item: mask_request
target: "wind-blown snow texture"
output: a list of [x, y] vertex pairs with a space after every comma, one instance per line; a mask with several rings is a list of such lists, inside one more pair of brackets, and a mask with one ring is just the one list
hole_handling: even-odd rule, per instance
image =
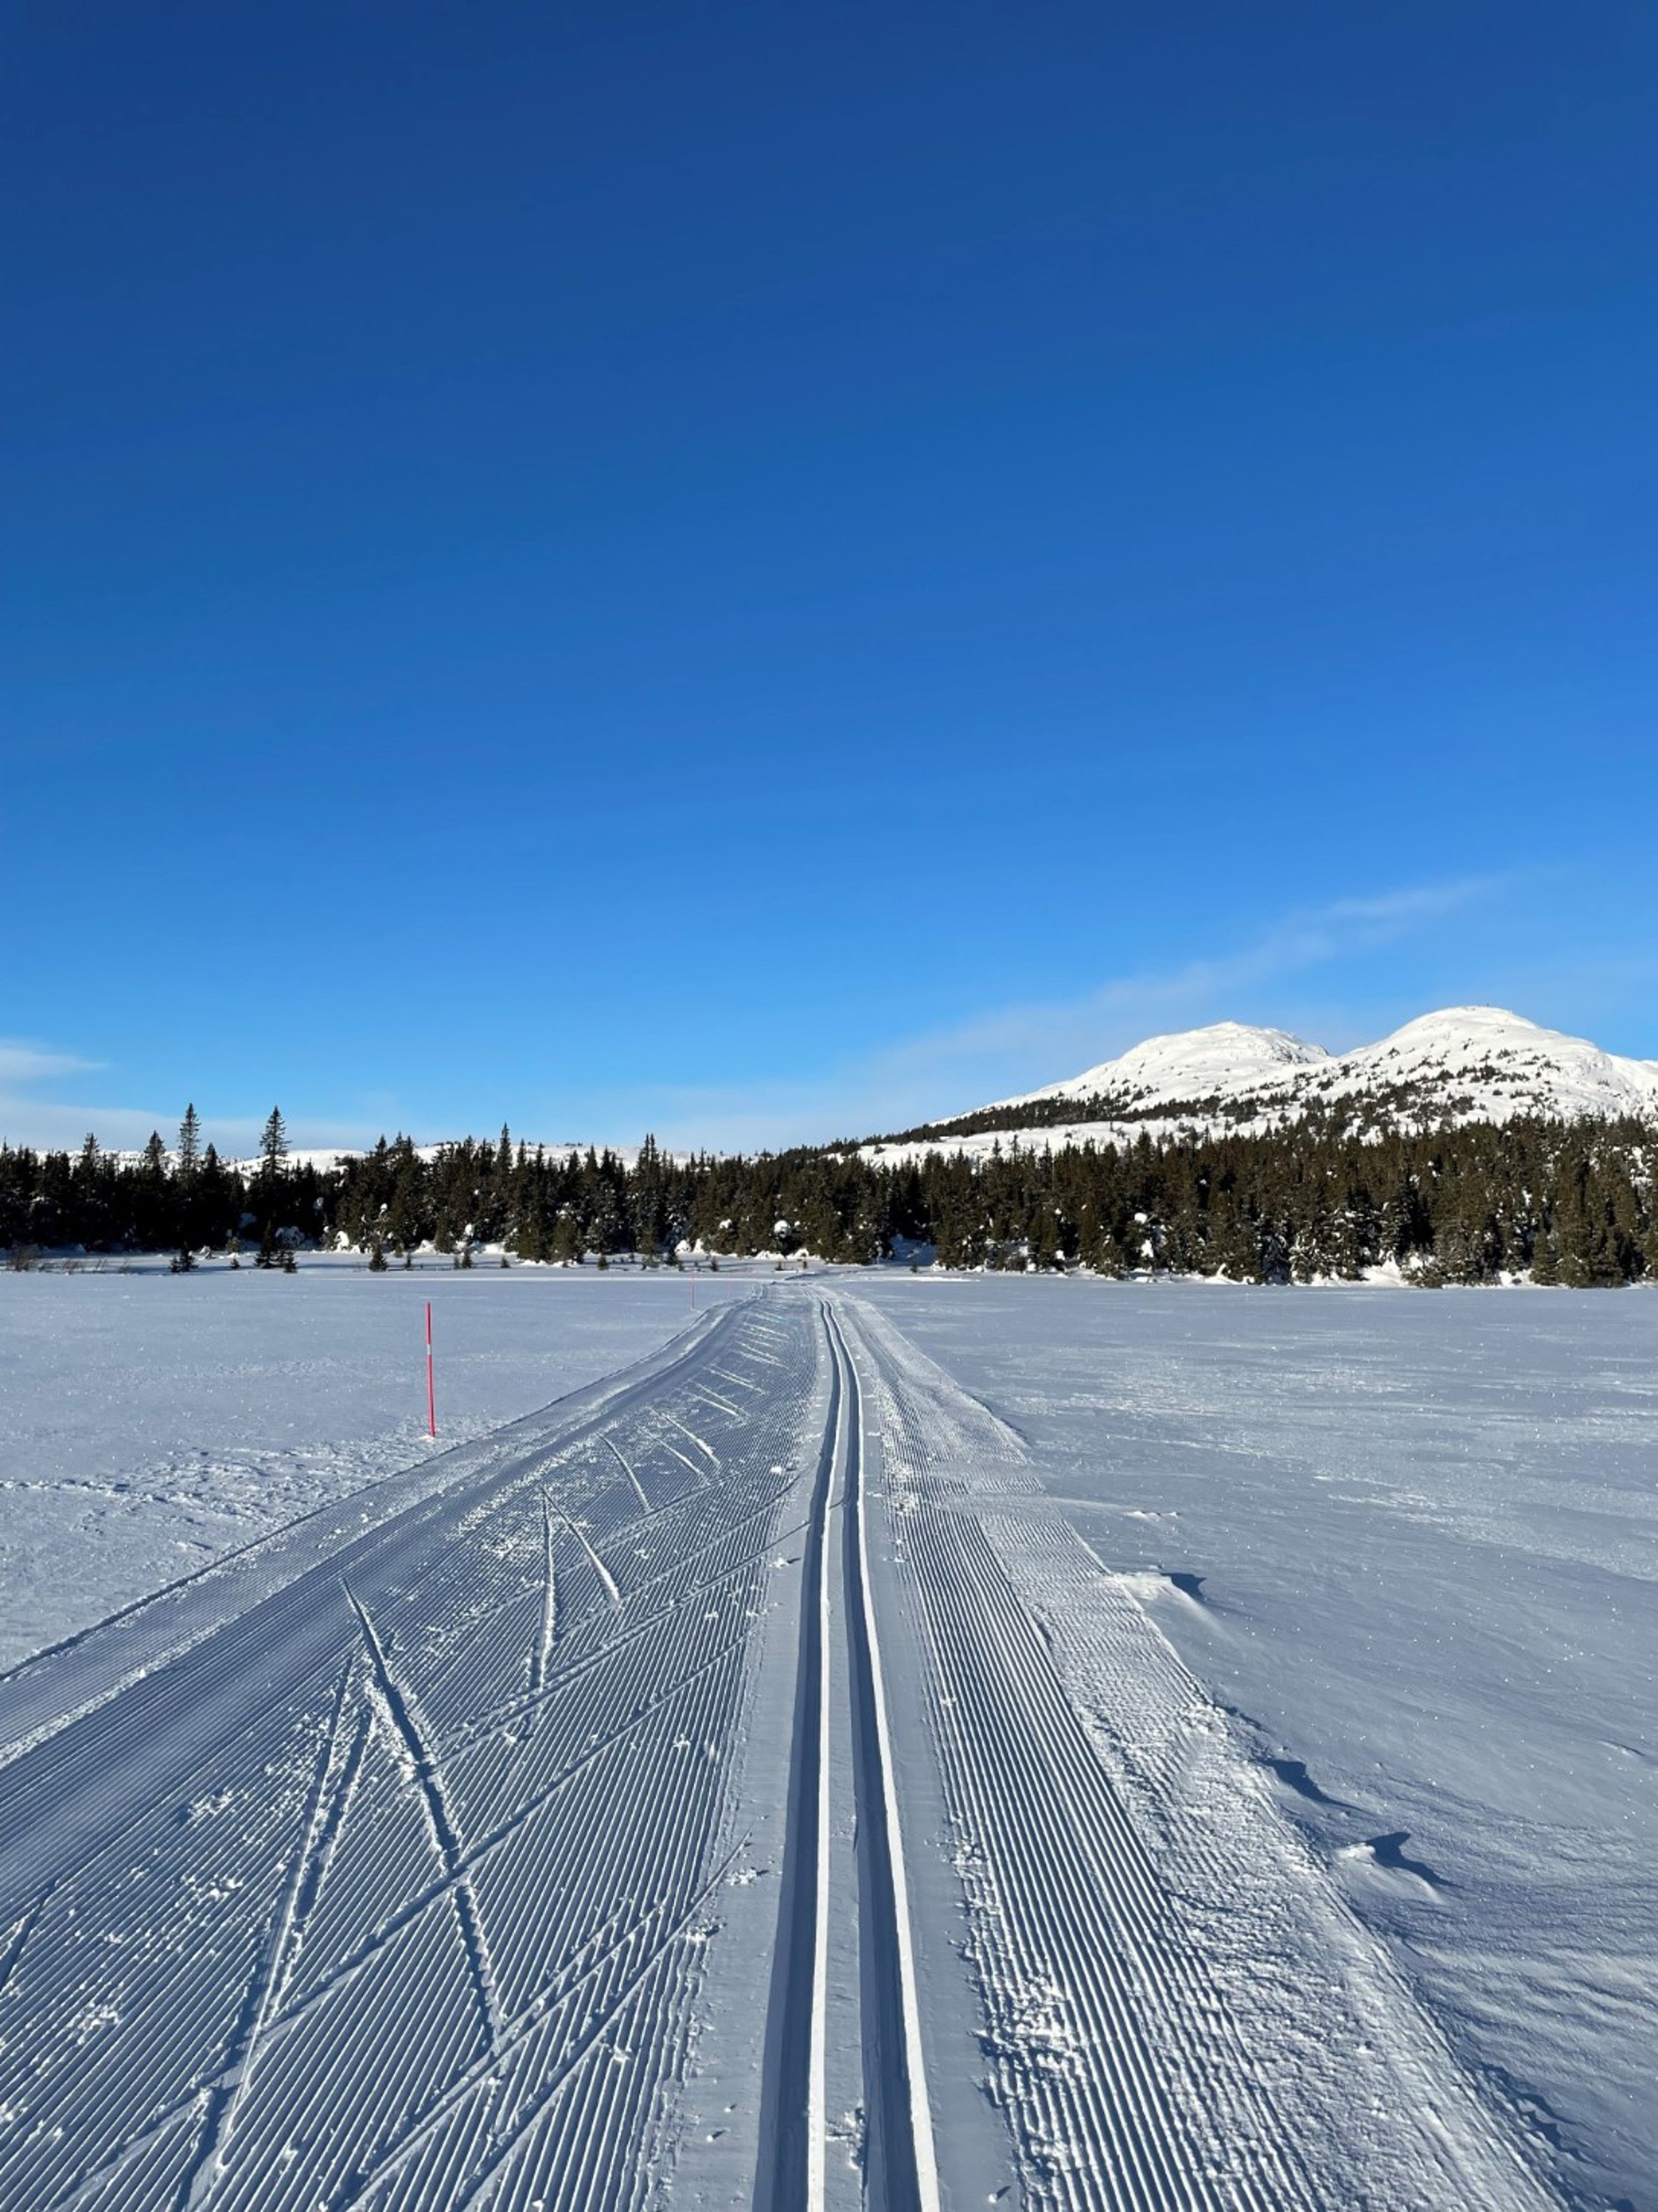
[[[579, 1280], [560, 1312], [628, 1310], [653, 1349], [630, 1369], [341, 1500], [0, 1675], [0, 2204], [54, 2208], [779, 2206], [937, 2212], [989, 2199], [1063, 2212], [1257, 2212], [1650, 2203], [1651, 1807], [1631, 1776], [1651, 1753], [1651, 1399], [1630, 1341], [1582, 1334], [1588, 1301], [1408, 1299], [963, 1279], [756, 1276], [666, 1344], [658, 1285]], [[331, 1314], [336, 1357], [371, 1360], [385, 1281], [311, 1278], [256, 1291], [279, 1342], [313, 1292]], [[101, 1309], [101, 1281], [50, 1284], [60, 1337]]]
[[[1658, 1122], [1658, 1063], [1617, 1056], [1500, 1009], [1469, 1005], [1426, 1014], [1378, 1042], [1337, 1056], [1285, 1032], [1229, 1022], [1152, 1039], [1072, 1078], [995, 1104], [1007, 1126], [866, 1148], [873, 1157], [909, 1157], [936, 1147], [979, 1155], [1019, 1138], [1035, 1144], [1109, 1143], [1184, 1132], [1248, 1134], [1283, 1127], [1319, 1109], [1348, 1112], [1360, 1126], [1415, 1128], [1530, 1117], [1563, 1119], [1632, 1117]], [[1078, 1100], [1077, 1121], [1017, 1123], [1018, 1107]]]

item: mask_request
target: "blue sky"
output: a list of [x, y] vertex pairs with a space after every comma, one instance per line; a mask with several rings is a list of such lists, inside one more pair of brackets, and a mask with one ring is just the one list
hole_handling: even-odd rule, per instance
[[1154, 1030], [1236, 1016], [1351, 1044], [1439, 1003], [1495, 1001], [1624, 1051], [1658, 1057], [1654, 490], [1658, 488], [1658, 17], [1637, 0], [1597, 5], [833, 6], [34, 4], [0, 22], [0, 499], [5, 560], [0, 605], [0, 1132], [14, 1140], [131, 1141], [194, 1099], [221, 1143], [239, 1144], [275, 1100], [311, 1142], [512, 1125], [533, 1135], [758, 1143], [884, 1126], [1064, 1075]]

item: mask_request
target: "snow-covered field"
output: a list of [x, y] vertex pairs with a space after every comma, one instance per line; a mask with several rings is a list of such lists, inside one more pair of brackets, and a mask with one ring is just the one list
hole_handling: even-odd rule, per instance
[[[705, 1276], [694, 1322], [683, 1277], [487, 1270], [401, 1279], [317, 1265], [295, 1278], [87, 1275], [0, 1282], [6, 1437], [0, 1565], [16, 1665], [0, 1677], [0, 2204], [52, 2208], [798, 2206], [930, 2212], [990, 2201], [1069, 2212], [1658, 2207], [1658, 1904], [1657, 1305], [1643, 1294], [1338, 1292], [873, 1273]], [[422, 1437], [421, 1306], [437, 1306], [443, 1450]]]
[[1658, 1299], [1642, 1293], [1339, 1291], [900, 1275], [859, 1286], [889, 1319], [1019, 1431], [1043, 1489], [1230, 1717], [1229, 1725], [1367, 1924], [1383, 1932], [1470, 2066], [1532, 2105], [1586, 2203], [1658, 2204]]
[[[310, 1257], [298, 1275], [217, 1266], [179, 1278], [155, 1263], [0, 1277], [0, 1668], [303, 1513], [537, 1409], [652, 1349], [690, 1322], [686, 1279], [670, 1272], [430, 1267], [382, 1274]], [[434, 1303], [440, 1434], [436, 1447], [427, 1440], [422, 1305]], [[704, 1306], [722, 1292], [705, 1275], [696, 1294]]]

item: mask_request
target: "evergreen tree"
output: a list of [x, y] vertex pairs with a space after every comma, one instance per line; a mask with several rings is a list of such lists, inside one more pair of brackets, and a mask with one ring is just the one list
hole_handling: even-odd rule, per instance
[[285, 1122], [279, 1108], [273, 1107], [262, 1130], [260, 1140], [261, 1176], [267, 1183], [273, 1183], [280, 1172], [289, 1151]]
[[202, 1149], [199, 1117], [192, 1102], [188, 1106], [180, 1125], [175, 1166], [180, 1184], [186, 1187], [193, 1185], [200, 1171], [202, 1162]]
[[175, 1175], [174, 1206], [177, 1246], [176, 1265], [181, 1273], [194, 1266], [194, 1249], [201, 1236], [200, 1187], [203, 1163], [199, 1119], [192, 1102], [189, 1103], [179, 1130], [174, 1164]]
[[260, 1221], [260, 1240], [257, 1265], [266, 1269], [273, 1264], [277, 1251], [277, 1217], [282, 1168], [288, 1151], [285, 1123], [279, 1109], [273, 1107], [262, 1132], [260, 1141], [261, 1163], [259, 1171]]

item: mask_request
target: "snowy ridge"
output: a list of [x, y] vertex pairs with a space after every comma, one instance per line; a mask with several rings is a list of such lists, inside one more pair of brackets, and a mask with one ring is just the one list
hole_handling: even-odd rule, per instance
[[1500, 1008], [1466, 1005], [1423, 1015], [1378, 1042], [1337, 1055], [1281, 1030], [1228, 1022], [1149, 1040], [1072, 1078], [863, 1147], [872, 1157], [913, 1156], [939, 1147], [975, 1155], [1011, 1142], [1121, 1144], [1140, 1136], [1260, 1134], [1318, 1116], [1335, 1117], [1363, 1134], [1533, 1117], [1565, 1120], [1632, 1117], [1658, 1123], [1658, 1062], [1618, 1056]]
[[1195, 1030], [1155, 1036], [1074, 1077], [1026, 1095], [1032, 1098], [1083, 1097], [1106, 1094], [1148, 1102], [1196, 1096], [1281, 1077], [1288, 1069], [1329, 1061], [1331, 1056], [1323, 1048], [1283, 1031], [1226, 1021]]

